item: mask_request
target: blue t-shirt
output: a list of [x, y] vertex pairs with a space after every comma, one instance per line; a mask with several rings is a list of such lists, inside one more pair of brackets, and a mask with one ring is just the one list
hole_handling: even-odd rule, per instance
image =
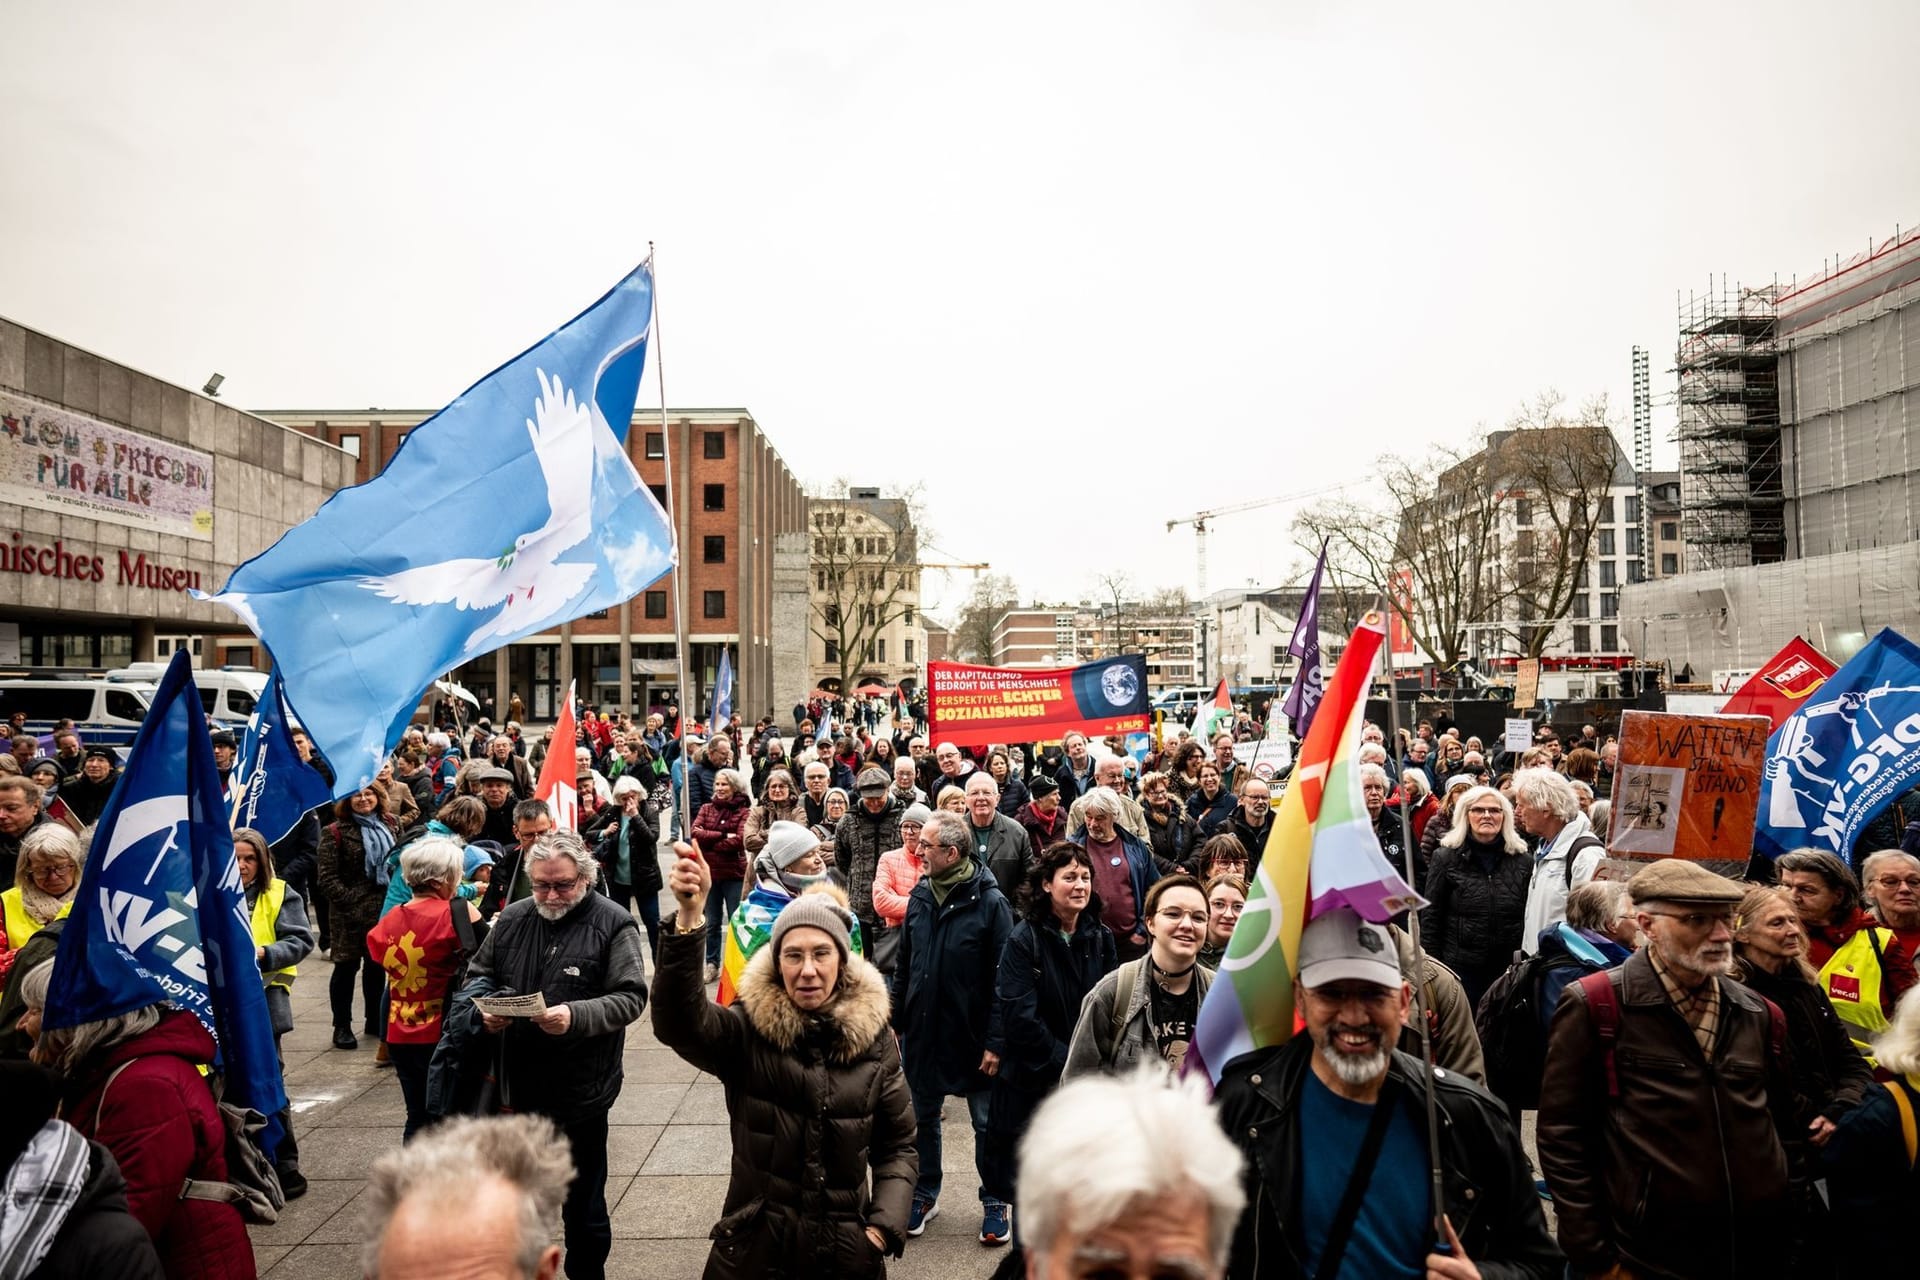
[[[1431, 1248], [1428, 1154], [1422, 1136], [1405, 1106], [1397, 1103], [1337, 1274], [1357, 1278], [1425, 1276], [1424, 1260]], [[1315, 1273], [1375, 1108], [1336, 1095], [1310, 1069], [1306, 1072], [1300, 1112], [1302, 1165], [1301, 1216], [1308, 1275]]]

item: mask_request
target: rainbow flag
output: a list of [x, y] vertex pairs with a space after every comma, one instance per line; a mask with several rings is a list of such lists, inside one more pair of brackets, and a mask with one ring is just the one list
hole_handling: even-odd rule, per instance
[[1368, 819], [1358, 773], [1357, 757], [1367, 689], [1387, 632], [1383, 614], [1373, 610], [1362, 619], [1327, 686], [1278, 809], [1248, 901], [1202, 1009], [1184, 1071], [1203, 1072], [1216, 1084], [1226, 1063], [1238, 1055], [1286, 1041], [1297, 1028], [1293, 994], [1301, 933], [1308, 919], [1345, 905], [1374, 922], [1425, 903], [1381, 852]]
[[[735, 1000], [747, 961], [770, 940], [773, 924], [781, 911], [794, 897], [777, 887], [757, 883], [744, 897], [729, 922], [723, 938], [723, 955], [716, 997], [717, 1004], [730, 1005]], [[852, 954], [864, 956], [864, 941], [856, 916], [850, 924]], [[845, 895], [836, 893], [836, 899], [843, 908], [847, 905]]]

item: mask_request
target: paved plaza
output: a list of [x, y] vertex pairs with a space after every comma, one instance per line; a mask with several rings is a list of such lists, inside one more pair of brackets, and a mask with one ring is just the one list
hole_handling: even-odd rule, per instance
[[[274, 1280], [358, 1280], [362, 1227], [360, 1197], [367, 1168], [381, 1152], [399, 1145], [405, 1112], [393, 1070], [374, 1067], [374, 1043], [363, 1037], [358, 1051], [333, 1050], [326, 988], [333, 965], [319, 955], [301, 964], [294, 992], [295, 1030], [284, 1038], [287, 1089], [293, 1104], [308, 1194], [288, 1206], [276, 1225], [251, 1230], [261, 1274]], [[623, 1090], [611, 1113], [607, 1194], [615, 1240], [607, 1275], [624, 1279], [699, 1276], [726, 1189], [730, 1144], [722, 1086], [653, 1040], [650, 1012], [627, 1031]], [[898, 1277], [986, 1277], [1004, 1251], [978, 1244], [979, 1217], [972, 1137], [963, 1102], [950, 1099], [945, 1120], [943, 1211], [888, 1271]], [[672, 918], [671, 898], [662, 896], [662, 917]]]

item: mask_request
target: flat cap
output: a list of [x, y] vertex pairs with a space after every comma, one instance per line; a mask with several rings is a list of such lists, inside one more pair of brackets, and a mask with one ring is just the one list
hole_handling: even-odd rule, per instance
[[1670, 858], [1655, 863], [1634, 874], [1628, 882], [1629, 895], [1636, 906], [1647, 902], [1658, 901], [1738, 904], [1745, 894], [1742, 886], [1693, 862], [1678, 858]]
[[490, 766], [477, 769], [475, 775], [475, 784], [482, 784], [495, 781], [505, 782], [511, 785], [515, 783], [515, 775], [509, 770], [496, 766]]

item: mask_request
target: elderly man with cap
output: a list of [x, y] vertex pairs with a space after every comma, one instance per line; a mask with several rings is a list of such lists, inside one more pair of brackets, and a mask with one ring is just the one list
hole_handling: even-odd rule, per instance
[[473, 784], [478, 795], [486, 807], [486, 815], [478, 838], [492, 840], [507, 848], [515, 844], [514, 811], [516, 798], [514, 775], [506, 769], [491, 765], [478, 766], [473, 775]]
[[[787, 1276], [794, 1280], [882, 1276], [885, 1258], [903, 1252], [917, 1169], [915, 1114], [896, 1041], [889, 1032], [887, 983], [873, 967], [851, 951], [850, 916], [828, 894], [803, 893], [778, 914], [767, 943], [746, 963], [736, 1000], [725, 1008], [707, 1001], [702, 984], [705, 900], [712, 883], [705, 861], [693, 847], [680, 843], [668, 881], [678, 906], [674, 926], [662, 940], [652, 1011], [656, 1037], [698, 1070], [715, 1075], [723, 1083], [732, 1139], [730, 1179], [704, 1273], [708, 1278]], [[775, 822], [766, 847], [786, 849], [796, 837], [784, 829], [798, 824]]]
[[861, 770], [856, 779], [858, 798], [833, 830], [832, 856], [835, 869], [843, 876], [850, 904], [871, 937], [877, 937], [884, 926], [873, 905], [873, 883], [882, 854], [900, 846], [900, 817], [906, 808], [892, 796], [892, 780], [885, 770], [871, 765]]
[[111, 748], [93, 745], [85, 750], [78, 774], [68, 779], [60, 788], [60, 794], [72, 814], [84, 826], [91, 826], [96, 822], [119, 778], [118, 761]]
[[[1235, 1235], [1228, 1275], [1235, 1277], [1476, 1277], [1484, 1273], [1521, 1277], [1560, 1276], [1564, 1262], [1547, 1231], [1519, 1135], [1502, 1102], [1451, 1070], [1435, 1069], [1394, 1048], [1411, 1006], [1412, 990], [1404, 981], [1389, 930], [1343, 907], [1315, 917], [1302, 932], [1294, 1003], [1306, 1027], [1283, 1044], [1241, 1055], [1227, 1064], [1215, 1093], [1219, 1123], [1247, 1157], [1247, 1207]], [[1438, 1112], [1443, 1224], [1437, 1241], [1425, 1104], [1429, 1088]]]
[[1801, 1198], [1796, 1183], [1799, 1143], [1810, 1118], [1791, 1085], [1782, 1010], [1731, 978], [1734, 915], [1743, 887], [1678, 858], [1653, 863], [1627, 882], [1636, 918], [1648, 944], [1619, 966], [1568, 985], [1552, 1018], [1540, 1098], [1537, 1154], [1555, 1203], [1560, 1239], [1575, 1274], [1703, 1278], [1795, 1273], [1790, 1260]]

